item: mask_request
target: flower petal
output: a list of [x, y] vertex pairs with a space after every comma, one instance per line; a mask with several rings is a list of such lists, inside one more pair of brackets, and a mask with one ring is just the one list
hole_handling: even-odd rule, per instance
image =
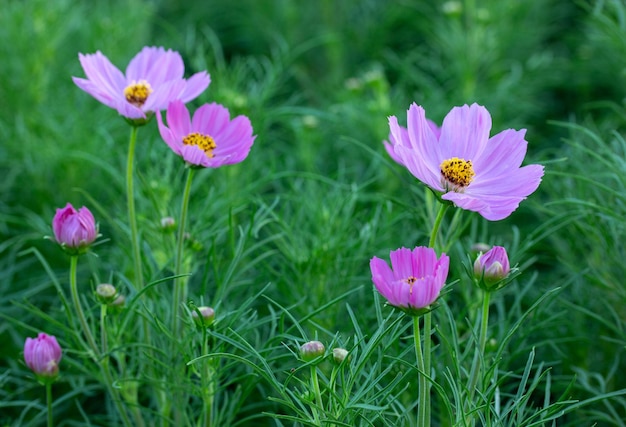
[[471, 160], [478, 158], [484, 149], [489, 139], [489, 133], [492, 125], [490, 113], [483, 107], [473, 103], [471, 106], [454, 107], [446, 116], [443, 122], [441, 130], [441, 135], [439, 139], [441, 156], [438, 162], [455, 157]]
[[126, 76], [128, 84], [142, 80], [145, 80], [154, 88], [168, 81], [182, 79], [184, 74], [184, 65], [180, 54], [171, 50], [166, 50], [162, 47], [144, 47], [129, 63], [126, 70]]

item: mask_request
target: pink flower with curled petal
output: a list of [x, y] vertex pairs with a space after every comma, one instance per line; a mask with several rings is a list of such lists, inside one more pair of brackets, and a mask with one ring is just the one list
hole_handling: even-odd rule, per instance
[[84, 253], [87, 249], [95, 240], [98, 236], [97, 226], [94, 217], [87, 207], [81, 207], [78, 211], [69, 203], [63, 208], [57, 209], [56, 213], [53, 219], [52, 226], [56, 241], [69, 253], [73, 255]]
[[59, 363], [62, 357], [62, 350], [55, 337], [44, 333], [39, 333], [37, 338], [26, 338], [24, 349], [24, 359], [26, 364], [36, 375], [39, 380], [43, 382], [53, 381], [58, 375], [59, 369]]
[[536, 165], [521, 166], [525, 156], [528, 142], [524, 139], [526, 130], [507, 129], [489, 138], [491, 119], [489, 112], [483, 107], [476, 104], [454, 107], [445, 117], [439, 138], [429, 125], [422, 107], [412, 104], [408, 112], [406, 134], [399, 125], [395, 116], [389, 118], [390, 130], [395, 142], [394, 153], [413, 175], [437, 193], [442, 199], [464, 209], [477, 212], [489, 221], [505, 219], [518, 207], [520, 202], [537, 189], [544, 173], [544, 166]]
[[157, 120], [160, 133], [166, 144], [190, 166], [216, 168], [225, 165], [239, 163], [246, 158], [256, 137], [252, 135], [253, 130], [249, 119], [245, 116], [237, 116], [231, 120], [229, 111], [223, 106], [215, 103], [205, 104], [197, 109], [191, 119], [188, 109], [181, 101], [174, 101], [168, 106], [166, 115], [167, 127], [163, 121], [161, 113], [157, 111]]
[[206, 71], [196, 73], [187, 80], [183, 78], [184, 66], [180, 53], [161, 47], [144, 47], [130, 62], [124, 74], [117, 68], [99, 51], [93, 54], [79, 54], [79, 60], [88, 79], [72, 77], [77, 86], [104, 104], [112, 108], [135, 124], [144, 124], [154, 111], [164, 110], [172, 100], [191, 101], [201, 94], [210, 84], [210, 77]]
[[373, 283], [380, 294], [388, 300], [389, 304], [402, 310], [411, 315], [416, 316], [428, 311], [430, 307], [438, 298], [447, 278], [449, 267], [449, 257], [444, 253], [438, 259], [434, 249], [426, 247], [417, 247], [412, 250], [405, 248], [401, 248], [390, 253], [391, 267], [383, 260], [373, 256], [370, 262]]
[[[389, 141], [385, 140], [383, 142], [385, 148], [390, 157], [397, 163], [404, 166], [402, 161], [399, 156], [395, 154], [394, 148], [398, 141], [394, 135], [394, 134], [390, 132], [389, 137]], [[441, 129], [432, 121], [427, 119], [427, 124], [431, 129], [437, 139], [440, 137]], [[401, 137], [400, 142], [408, 139], [408, 132], [407, 128], [399, 125], [399, 133]]]

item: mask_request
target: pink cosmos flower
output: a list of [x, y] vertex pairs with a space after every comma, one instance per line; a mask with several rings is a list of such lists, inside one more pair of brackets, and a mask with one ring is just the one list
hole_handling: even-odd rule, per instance
[[445, 118], [438, 138], [426, 119], [424, 109], [414, 103], [408, 111], [407, 132], [403, 132], [394, 115], [389, 118], [390, 130], [395, 141], [394, 153], [414, 176], [440, 195], [442, 199], [464, 209], [477, 212], [487, 219], [494, 221], [506, 218], [518, 207], [520, 202], [537, 189], [544, 173], [543, 165], [531, 165], [520, 167], [526, 154], [527, 142], [524, 138], [526, 130], [507, 129], [490, 138], [491, 116], [485, 108], [476, 104], [454, 107]]
[[438, 259], [434, 249], [426, 247], [416, 247], [415, 249], [401, 248], [390, 253], [391, 267], [381, 259], [373, 257], [370, 262], [373, 283], [380, 294], [386, 298], [390, 304], [412, 315], [419, 315], [427, 311], [432, 303], [436, 301], [445, 283], [449, 268], [449, 257], [444, 254]]
[[[389, 141], [384, 140], [383, 143], [386, 150], [390, 157], [397, 163], [404, 166], [404, 164], [398, 155], [395, 154], [394, 148], [398, 141], [394, 135], [394, 134], [390, 132], [389, 137]], [[426, 119], [427, 124], [431, 129], [437, 139], [439, 139], [440, 134], [441, 130], [432, 120]], [[407, 128], [402, 126], [398, 126], [401, 137], [401, 140], [408, 140], [408, 132]]]
[[72, 254], [76, 254], [84, 252], [95, 240], [98, 236], [98, 232], [94, 217], [87, 207], [82, 207], [77, 211], [69, 202], [65, 207], [57, 210], [52, 223], [53, 230], [56, 241], [66, 250]]
[[163, 123], [161, 113], [157, 111], [157, 118], [160, 134], [169, 147], [185, 161], [190, 166], [215, 168], [224, 165], [239, 163], [246, 158], [256, 137], [252, 135], [253, 130], [249, 119], [244, 116], [238, 116], [231, 120], [228, 109], [216, 103], [205, 104], [196, 110], [192, 120], [185, 105], [179, 101], [175, 101], [169, 104], [166, 115], [168, 127]]
[[62, 357], [62, 351], [55, 337], [44, 333], [39, 333], [37, 338], [26, 338], [24, 349], [24, 359], [26, 364], [37, 376], [40, 380], [47, 381], [53, 380], [57, 377], [59, 369], [59, 363]]
[[165, 109], [170, 101], [178, 99], [187, 102], [199, 96], [208, 86], [210, 82], [210, 77], [205, 70], [195, 74], [187, 80], [183, 79], [184, 71], [184, 66], [180, 53], [170, 50], [166, 50], [162, 47], [144, 47], [130, 62], [124, 74], [117, 68], [99, 50], [94, 54], [79, 54], [79, 58], [87, 79], [72, 77], [77, 86], [104, 104], [117, 110], [119, 114], [133, 121], [148, 118], [152, 112]]

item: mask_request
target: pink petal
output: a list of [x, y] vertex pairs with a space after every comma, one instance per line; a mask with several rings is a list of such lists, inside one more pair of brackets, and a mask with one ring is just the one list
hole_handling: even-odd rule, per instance
[[184, 74], [184, 65], [180, 54], [171, 50], [166, 50], [161, 47], [145, 47], [130, 61], [126, 71], [126, 77], [128, 83], [136, 82], [140, 80], [146, 80], [154, 89], [169, 80], [182, 79]]
[[178, 99], [179, 99], [186, 103], [198, 97], [201, 93], [205, 91], [209, 85], [211, 81], [210, 76], [206, 71], [202, 71], [197, 73], [193, 75], [187, 80], [185, 85], [183, 91], [178, 94]]
[[123, 91], [126, 86], [126, 81], [122, 72], [111, 63], [108, 58], [98, 51], [94, 54], [79, 54], [79, 60], [87, 78], [95, 86], [99, 88], [101, 94], [107, 94], [111, 98], [119, 98], [123, 97]]
[[470, 160], [478, 158], [484, 149], [489, 139], [489, 133], [491, 129], [491, 117], [488, 111], [483, 107], [473, 103], [471, 106], [454, 107], [447, 115], [443, 122], [439, 141], [441, 145], [440, 149], [441, 155], [438, 162], [454, 157]]

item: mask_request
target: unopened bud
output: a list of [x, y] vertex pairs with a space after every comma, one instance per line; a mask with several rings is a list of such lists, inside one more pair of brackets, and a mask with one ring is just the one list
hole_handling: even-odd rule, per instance
[[206, 306], [201, 306], [191, 312], [191, 316], [198, 327], [206, 327], [210, 326], [213, 322], [215, 317], [215, 312], [213, 308]]
[[511, 271], [506, 249], [500, 246], [495, 246], [487, 252], [478, 256], [474, 264], [474, 276], [480, 287], [488, 291], [497, 289], [499, 284], [505, 280]]
[[117, 290], [113, 285], [109, 284], [99, 284], [96, 289], [96, 296], [99, 302], [106, 304], [112, 303], [115, 299], [117, 295]]
[[335, 348], [332, 350], [333, 354], [333, 359], [336, 364], [339, 365], [345, 360], [348, 355], [348, 351], [346, 349], [340, 348]]
[[305, 362], [309, 362], [319, 357], [324, 355], [325, 351], [325, 347], [321, 342], [317, 341], [310, 341], [300, 346], [300, 356]]
[[120, 294], [118, 294], [116, 298], [108, 305], [109, 309], [110, 310], [115, 313], [120, 313], [124, 308], [126, 299], [124, 295]]
[[163, 217], [161, 220], [161, 228], [163, 232], [169, 233], [175, 230], [176, 228], [176, 222], [174, 218], [169, 216], [167, 217]]

